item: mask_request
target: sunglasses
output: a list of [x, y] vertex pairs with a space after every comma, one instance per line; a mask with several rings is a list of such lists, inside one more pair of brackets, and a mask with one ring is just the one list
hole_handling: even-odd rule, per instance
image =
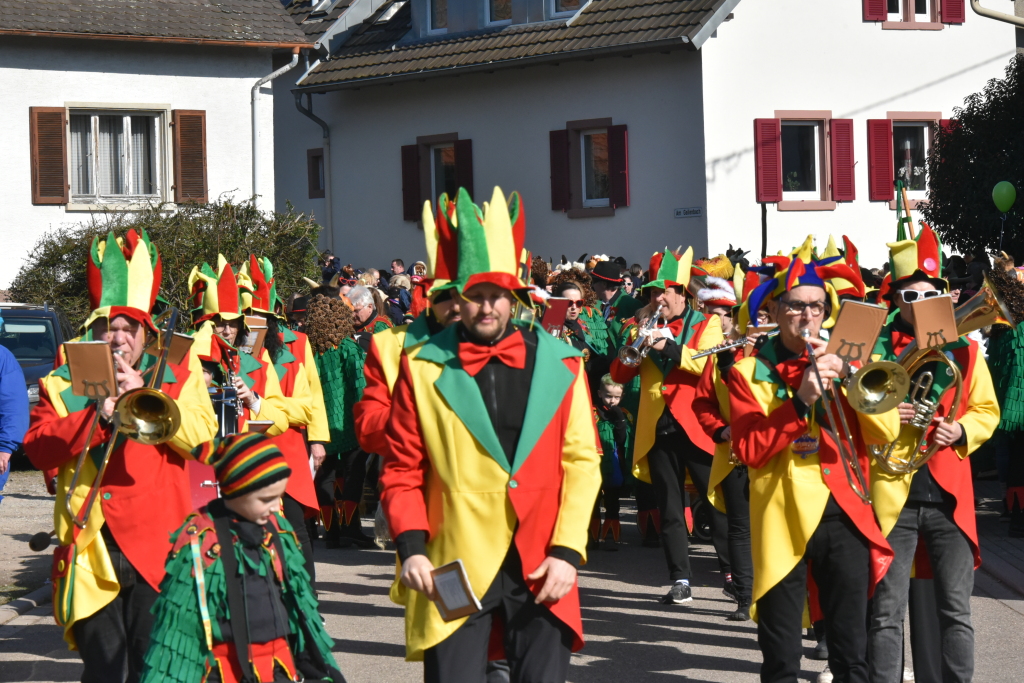
[[568, 302], [569, 307], [575, 307], [580, 308], [584, 307], [585, 301], [581, 299], [579, 300], [573, 300], [569, 299]]
[[919, 300], [933, 298], [941, 295], [942, 292], [935, 290], [921, 291], [909, 289], [905, 289], [900, 291], [903, 303], [912, 303]]

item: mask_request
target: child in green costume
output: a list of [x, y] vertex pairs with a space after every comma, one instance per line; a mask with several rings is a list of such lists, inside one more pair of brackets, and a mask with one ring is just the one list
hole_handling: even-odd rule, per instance
[[142, 675], [143, 683], [268, 683], [272, 681], [321, 680], [345, 683], [329, 648], [334, 644], [324, 630], [296, 536], [279, 508], [291, 469], [274, 442], [261, 434], [245, 433], [202, 444], [193, 453], [200, 462], [214, 466], [222, 497], [191, 513], [175, 534], [159, 596], [153, 608], [154, 625]]
[[[624, 386], [613, 380], [610, 374], [605, 374], [601, 379], [598, 397], [593, 409], [597, 432], [603, 450], [601, 463], [602, 485], [601, 495], [595, 506], [591, 526], [592, 538], [596, 541], [599, 536], [604, 542], [604, 550], [617, 550], [620, 537], [620, 500], [623, 495], [628, 495], [633, 483], [631, 450], [633, 438], [633, 415], [621, 405]], [[603, 503], [605, 510], [605, 518], [602, 525], [599, 507]]]

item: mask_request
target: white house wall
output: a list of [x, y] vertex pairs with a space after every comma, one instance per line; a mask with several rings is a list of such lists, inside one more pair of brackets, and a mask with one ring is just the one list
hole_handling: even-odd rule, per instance
[[868, 201], [867, 121], [898, 111], [939, 111], [948, 119], [967, 96], [982, 89], [989, 79], [1001, 77], [1015, 47], [1013, 27], [981, 17], [968, 10], [965, 24], [935, 31], [883, 30], [880, 24], [862, 22], [862, 2], [851, 0], [823, 2], [819, 0], [746, 0], [735, 9], [735, 19], [720, 26], [717, 37], [703, 45], [706, 158], [709, 240], [712, 253], [720, 253], [731, 243], [760, 254], [761, 239], [761, 207], [755, 200], [755, 164], [753, 150], [753, 119], [774, 117], [775, 110], [831, 110], [833, 118], [854, 119], [856, 201], [841, 204], [833, 211], [784, 212], [769, 203], [767, 215], [769, 253], [791, 248], [811, 233], [822, 236], [848, 234], [858, 246], [862, 266], [877, 267], [888, 257], [884, 243], [895, 239], [896, 219], [888, 203]]
[[[5, 244], [0, 253], [0, 287], [8, 286], [39, 236], [58, 225], [89, 221], [88, 211], [67, 211], [64, 206], [31, 204], [29, 108], [33, 106], [63, 106], [71, 102], [166, 105], [171, 109], [205, 110], [207, 114], [207, 168], [210, 199], [223, 195], [246, 198], [252, 193], [250, 89], [258, 79], [271, 71], [271, 51], [247, 48], [170, 45], [107, 41], [0, 37], [0, 117], [8, 123], [0, 141], [0, 157], [4, 162], [4, 181], [0, 186], [0, 224]], [[263, 88], [261, 115], [262, 141], [261, 206], [269, 210], [274, 208], [273, 113], [271, 89]]]
[[[674, 209], [705, 206], [703, 125], [700, 54], [681, 50], [667, 54], [638, 55], [472, 74], [313, 96], [314, 113], [331, 124], [335, 254], [357, 266], [384, 266], [397, 256], [409, 261], [424, 257], [423, 235], [415, 223], [403, 220], [400, 146], [416, 143], [417, 136], [452, 133], [472, 140], [476, 203], [488, 200], [494, 186], [521, 192], [526, 210], [526, 247], [545, 258], [600, 253], [625, 256], [630, 262], [648, 263], [652, 251], [692, 244], [698, 254], [706, 252], [706, 226], [703, 218], [675, 219]], [[564, 128], [567, 121], [608, 117], [627, 126], [631, 206], [617, 209], [613, 217], [572, 219], [551, 209], [549, 131]], [[322, 217], [325, 200], [307, 198], [306, 150], [322, 146], [321, 128], [295, 110], [294, 97], [284, 91], [283, 79], [276, 84], [278, 209], [290, 200], [296, 207]]]

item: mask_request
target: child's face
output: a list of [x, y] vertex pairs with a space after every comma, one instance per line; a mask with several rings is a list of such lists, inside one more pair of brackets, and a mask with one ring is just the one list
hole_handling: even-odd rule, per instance
[[609, 408], [617, 406], [621, 400], [623, 389], [621, 386], [611, 386], [602, 384], [598, 392], [599, 396], [606, 407]]
[[262, 488], [232, 499], [227, 499], [225, 503], [226, 507], [245, 519], [260, 525], [266, 524], [272, 514], [278, 511], [281, 506], [281, 498], [284, 494], [288, 479], [285, 478]]

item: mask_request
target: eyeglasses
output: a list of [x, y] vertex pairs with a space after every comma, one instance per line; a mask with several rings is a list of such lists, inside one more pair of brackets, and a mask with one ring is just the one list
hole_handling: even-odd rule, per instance
[[568, 302], [569, 307], [581, 308], [585, 305], [585, 300], [579, 299], [581, 300], [574, 300], [570, 299]]
[[825, 310], [825, 301], [810, 302], [794, 301], [780, 299], [779, 304], [784, 307], [789, 314], [794, 315], [802, 315], [805, 310], [810, 312], [814, 316], [819, 316], [823, 314]]
[[922, 291], [910, 289], [899, 290], [904, 303], [912, 303], [921, 299], [927, 299], [937, 297], [943, 293], [938, 290], [932, 290]]

